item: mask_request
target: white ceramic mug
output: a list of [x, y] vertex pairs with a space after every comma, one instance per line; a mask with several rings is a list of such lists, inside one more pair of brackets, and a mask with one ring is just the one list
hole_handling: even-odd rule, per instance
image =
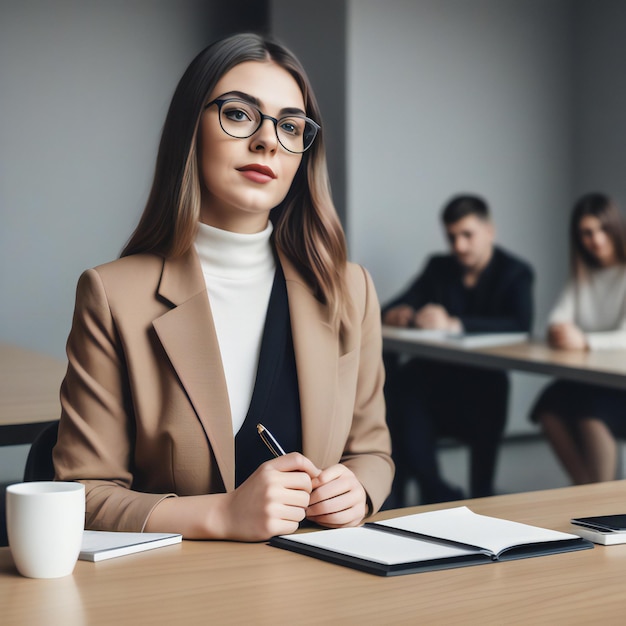
[[6, 488], [6, 507], [7, 531], [10, 549], [17, 569], [24, 576], [34, 578], [57, 578], [71, 574], [78, 558], [82, 542], [85, 512], [85, 492], [84, 485], [74, 482], [43, 481], [13, 484]]

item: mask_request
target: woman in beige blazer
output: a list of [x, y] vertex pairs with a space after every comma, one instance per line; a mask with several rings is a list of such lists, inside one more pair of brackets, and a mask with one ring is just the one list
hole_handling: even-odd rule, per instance
[[[74, 318], [67, 346], [69, 366], [61, 391], [62, 413], [54, 459], [57, 479], [82, 481], [86, 487], [88, 529], [181, 532], [185, 537], [257, 540], [294, 531], [304, 518], [327, 527], [354, 526], [382, 505], [394, 475], [384, 409], [379, 307], [372, 281], [365, 270], [346, 261], [345, 239], [330, 197], [318, 107], [302, 66], [286, 48], [255, 35], [236, 35], [208, 47], [193, 60], [177, 87], [164, 126], [152, 189], [142, 219], [118, 260], [83, 273], [78, 285]], [[288, 453], [273, 459], [256, 433], [256, 420], [268, 425]]]

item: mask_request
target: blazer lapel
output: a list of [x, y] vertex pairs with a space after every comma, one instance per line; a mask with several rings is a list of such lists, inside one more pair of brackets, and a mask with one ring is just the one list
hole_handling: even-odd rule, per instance
[[288, 297], [295, 357], [298, 375], [302, 421], [303, 453], [319, 467], [326, 467], [332, 454], [335, 419], [336, 401], [338, 390], [338, 360], [339, 348], [337, 334], [329, 322], [327, 310], [314, 296], [310, 288], [286, 257], [279, 251], [278, 255], [285, 275]]
[[[233, 491], [235, 483], [235, 465], [234, 438], [227, 388], [216, 334], [203, 275], [195, 250], [191, 249], [188, 253], [177, 259], [165, 259], [157, 296], [172, 303], [175, 307], [152, 322], [153, 326], [202, 424], [213, 451], [227, 491]], [[311, 290], [287, 258], [280, 251], [278, 255], [285, 275], [299, 387], [302, 418], [303, 453], [319, 467], [327, 467], [332, 455], [338, 382], [338, 335], [328, 320], [327, 310], [314, 296]]]
[[152, 322], [153, 326], [202, 424], [209, 441], [227, 491], [234, 490], [235, 470], [234, 439], [228, 394], [217, 337], [204, 281], [198, 257], [193, 247], [188, 253], [177, 259], [165, 259], [158, 295], [172, 303], [175, 307]]

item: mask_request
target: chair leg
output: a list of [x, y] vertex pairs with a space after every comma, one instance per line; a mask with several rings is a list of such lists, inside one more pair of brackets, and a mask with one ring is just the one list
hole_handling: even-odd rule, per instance
[[8, 546], [8, 540], [6, 524], [6, 514], [5, 510], [6, 494], [6, 488], [9, 484], [0, 484], [0, 547]]
[[624, 458], [623, 460], [624, 452], [624, 444], [625, 443], [618, 439], [616, 441], [617, 452], [616, 457], [616, 474], [615, 479], [618, 480], [624, 478]]

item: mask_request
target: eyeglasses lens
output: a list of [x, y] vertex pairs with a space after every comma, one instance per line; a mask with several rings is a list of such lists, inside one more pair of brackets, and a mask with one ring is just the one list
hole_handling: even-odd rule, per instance
[[[254, 134], [260, 127], [264, 118], [260, 110], [245, 101], [237, 100], [228, 100], [222, 102], [220, 110], [220, 123], [222, 128], [228, 135], [238, 138], [247, 138]], [[287, 151], [298, 153], [302, 153], [310, 147], [317, 133], [317, 128], [309, 119], [303, 116], [294, 115], [281, 118], [274, 124], [278, 140]]]

